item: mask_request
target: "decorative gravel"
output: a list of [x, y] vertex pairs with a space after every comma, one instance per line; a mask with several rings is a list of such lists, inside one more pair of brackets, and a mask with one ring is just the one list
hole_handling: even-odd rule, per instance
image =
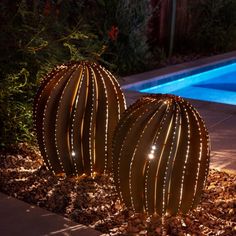
[[198, 207], [190, 213], [186, 215], [174, 217], [155, 217], [149, 218], [143, 214], [135, 214], [130, 210], [125, 208], [120, 202], [115, 191], [115, 188], [111, 177], [107, 176], [103, 176], [72, 178], [52, 175], [44, 166], [40, 155], [37, 149], [28, 147], [24, 143], [15, 149], [11, 149], [11, 151], [0, 151], [0, 191], [29, 203], [34, 204], [53, 212], [60, 214], [77, 222], [91, 227], [107, 235], [174, 235], [178, 236], [185, 235], [189, 236], [200, 235], [236, 235], [236, 175], [214, 170], [210, 170], [206, 188], [202, 196], [202, 200]]

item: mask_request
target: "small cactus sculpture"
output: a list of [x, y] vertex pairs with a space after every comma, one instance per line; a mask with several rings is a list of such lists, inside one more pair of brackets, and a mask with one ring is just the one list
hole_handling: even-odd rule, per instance
[[35, 98], [34, 111], [34, 117], [39, 147], [46, 165], [52, 172], [56, 174], [77, 175], [86, 174], [90, 175], [95, 172], [102, 173], [111, 169], [111, 149], [113, 132], [118, 122], [121, 113], [125, 110], [126, 106], [123, 94], [114, 76], [102, 67], [95, 63], [83, 62], [72, 62], [57, 67], [46, 76], [41, 85]]
[[127, 207], [132, 207], [135, 212], [145, 212], [150, 215], [155, 214], [162, 216], [165, 214], [174, 215], [180, 212], [185, 213], [196, 206], [199, 201], [201, 192], [204, 186], [208, 172], [210, 151], [209, 142], [209, 137], [203, 121], [196, 110], [187, 102], [181, 98], [173, 95], [163, 95], [159, 94], [142, 97], [126, 110], [120, 120], [116, 129], [113, 139], [113, 171], [115, 184], [121, 199]]

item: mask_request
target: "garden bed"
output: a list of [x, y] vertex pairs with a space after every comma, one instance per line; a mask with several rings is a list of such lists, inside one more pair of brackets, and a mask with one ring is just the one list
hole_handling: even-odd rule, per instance
[[149, 218], [142, 214], [135, 214], [130, 210], [125, 208], [120, 202], [116, 193], [112, 178], [108, 176], [103, 176], [72, 178], [52, 175], [43, 165], [42, 159], [37, 149], [28, 147], [22, 143], [20, 146], [9, 151], [1, 151], [0, 156], [0, 191], [29, 203], [34, 204], [53, 212], [60, 214], [77, 222], [91, 227], [108, 235], [223, 235], [232, 236], [236, 234], [236, 175], [214, 170], [210, 170], [206, 188], [202, 196], [202, 200], [198, 207], [190, 213], [184, 216], [170, 217], [166, 217], [163, 219], [156, 217]]

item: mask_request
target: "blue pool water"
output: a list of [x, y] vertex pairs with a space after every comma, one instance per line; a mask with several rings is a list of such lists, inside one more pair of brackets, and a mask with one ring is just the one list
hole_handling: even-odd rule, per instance
[[145, 82], [141, 85], [137, 86], [134, 86], [133, 90], [139, 91], [145, 93], [165, 93], [174, 94], [186, 98], [215, 102], [233, 105], [236, 105], [236, 62], [231, 61], [230, 64], [226, 64], [211, 68], [204, 68], [196, 71], [191, 74], [173, 75], [164, 79], [152, 80], [152, 82]]

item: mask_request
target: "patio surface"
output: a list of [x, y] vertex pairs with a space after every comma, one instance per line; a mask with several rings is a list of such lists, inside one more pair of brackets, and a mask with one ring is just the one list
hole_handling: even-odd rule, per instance
[[24, 202], [8, 196], [4, 194], [0, 193], [0, 235], [5, 236], [45, 236], [49, 235], [64, 236], [96, 236], [101, 235], [101, 233], [85, 226], [76, 223], [66, 218], [43, 209], [36, 206], [31, 205]]

